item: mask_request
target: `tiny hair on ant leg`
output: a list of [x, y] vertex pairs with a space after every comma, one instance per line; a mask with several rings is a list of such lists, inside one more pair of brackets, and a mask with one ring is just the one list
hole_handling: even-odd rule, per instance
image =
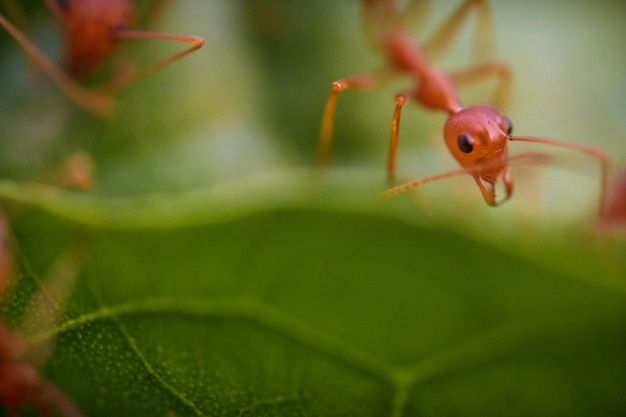
[[[0, 24], [16, 41], [30, 59], [45, 72], [62, 91], [79, 106], [99, 116], [110, 117], [115, 106], [111, 96], [139, 79], [172, 63], [201, 48], [204, 44], [204, 39], [196, 35], [167, 33], [147, 31], [133, 29], [134, 7], [130, 0], [45, 0], [46, 5], [59, 23], [63, 37], [64, 52], [62, 70], [45, 56], [29, 38], [6, 18], [0, 14]], [[83, 86], [77, 81], [91, 76], [114, 52], [120, 42], [133, 39], [170, 40], [190, 44], [188, 48], [134, 71], [117, 75], [101, 86], [91, 90]], [[155, 0], [156, 5], [161, 4], [165, 0]]]
[[[477, 31], [481, 39], [486, 39], [481, 34], [491, 29], [490, 7], [487, 0], [463, 0], [430, 39], [423, 44], [418, 43], [407, 28], [406, 21], [423, 0], [410, 0], [403, 9], [393, 0], [362, 0], [364, 28], [374, 46], [382, 52], [385, 59], [383, 69], [354, 77], [347, 77], [334, 82], [324, 110], [318, 143], [317, 164], [324, 165], [329, 159], [336, 102], [338, 93], [350, 89], [362, 89], [374, 87], [391, 75], [404, 75], [416, 83], [414, 89], [396, 96], [386, 168], [389, 179], [395, 177], [401, 111], [406, 103], [413, 102], [430, 110], [444, 112], [447, 116], [443, 131], [444, 140], [449, 151], [459, 164], [461, 169], [411, 181], [386, 191], [381, 196], [389, 197], [432, 181], [467, 174], [473, 176], [486, 204], [496, 206], [510, 199], [513, 193], [513, 179], [510, 168], [511, 163], [544, 163], [550, 158], [544, 155], [527, 153], [516, 157], [508, 157], [508, 142], [530, 142], [576, 151], [598, 160], [600, 165], [599, 213], [603, 213], [609, 162], [608, 155], [598, 149], [546, 138], [523, 136], [512, 136], [512, 122], [495, 108], [506, 108], [510, 97], [512, 73], [506, 64], [496, 61], [488, 61], [460, 71], [444, 72], [433, 65], [430, 60], [442, 54], [447, 50], [471, 11], [475, 10], [477, 18]], [[457, 94], [457, 87], [495, 76], [497, 82], [493, 94], [493, 106], [481, 104], [464, 108]], [[496, 197], [496, 184], [500, 179], [504, 183], [505, 195], [500, 201]]]

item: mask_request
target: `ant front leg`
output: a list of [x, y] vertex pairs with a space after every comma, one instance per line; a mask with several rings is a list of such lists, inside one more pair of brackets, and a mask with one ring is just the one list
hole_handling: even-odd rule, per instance
[[114, 39], [119, 40], [141, 39], [158, 40], [171, 40], [186, 43], [191, 45], [189, 48], [153, 63], [139, 70], [133, 72], [120, 75], [98, 88], [98, 90], [107, 94], [113, 94], [131, 84], [141, 78], [169, 65], [174, 62], [199, 49], [204, 45], [204, 39], [198, 36], [189, 34], [176, 34], [125, 29], [116, 29], [113, 33]]
[[317, 165], [325, 165], [329, 162], [333, 130], [337, 96], [341, 92], [348, 89], [367, 89], [372, 88], [380, 83], [383, 73], [371, 73], [359, 75], [338, 80], [333, 82], [331, 92], [326, 103], [323, 116], [319, 137], [316, 161]]
[[393, 117], [389, 148], [387, 160], [387, 169], [388, 179], [390, 183], [394, 180], [396, 171], [396, 158], [399, 134], [400, 119], [402, 107], [406, 104], [407, 96], [403, 94], [398, 94], [395, 99], [395, 108]]
[[111, 98], [100, 94], [94, 93], [82, 87], [61, 70], [44, 55], [32, 41], [4, 17], [0, 14], [0, 24], [15, 40], [18, 44], [34, 63], [42, 69], [56, 84], [62, 90], [73, 100], [82, 107], [102, 117], [107, 117], [111, 115], [113, 110], [113, 102]]

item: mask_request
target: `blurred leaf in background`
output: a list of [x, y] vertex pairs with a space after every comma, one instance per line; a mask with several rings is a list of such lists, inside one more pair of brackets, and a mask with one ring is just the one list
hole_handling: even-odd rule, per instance
[[[173, 3], [157, 29], [197, 34], [207, 39], [204, 48], [183, 60], [134, 84], [117, 97], [121, 112], [113, 122], [100, 121], [75, 106], [43, 76], [29, 77], [22, 54], [8, 36], [0, 35], [0, 200], [10, 220], [10, 242], [19, 267], [15, 282], [1, 304], [2, 321], [19, 328], [31, 309], [31, 300], [60, 256], [79, 238], [86, 250], [61, 318], [53, 327], [25, 335], [31, 347], [55, 342], [42, 373], [77, 403], [87, 416], [124, 415], [315, 415], [620, 416], [626, 413], [626, 249], [624, 240], [596, 235], [593, 214], [598, 189], [595, 163], [571, 155], [573, 170], [516, 169], [518, 193], [502, 208], [486, 208], [470, 177], [439, 182], [381, 204], [376, 197], [385, 186], [383, 167], [395, 93], [408, 85], [402, 79], [373, 92], [348, 92], [339, 97], [332, 167], [324, 172], [310, 172], [322, 110], [333, 80], [376, 68], [378, 61], [361, 36], [358, 1], [215, 1]], [[623, 117], [626, 62], [624, 8], [621, 2], [493, 2], [497, 57], [511, 63], [516, 78], [511, 117], [519, 134], [549, 137], [602, 148], [624, 165], [626, 128]], [[455, 167], [440, 139], [442, 117], [411, 105], [403, 114], [399, 168], [402, 179], [433, 174]], [[95, 188], [87, 194], [29, 183], [79, 150], [94, 159]], [[41, 3], [32, 0], [25, 9], [30, 33], [48, 56], [58, 57], [57, 27]], [[180, 46], [138, 41], [124, 45], [124, 54], [147, 63]], [[467, 64], [471, 23], [442, 67], [453, 69]], [[457, 3], [435, 1], [421, 40]], [[468, 105], [488, 97], [489, 85], [461, 92]], [[517, 143], [511, 154], [528, 150]]]

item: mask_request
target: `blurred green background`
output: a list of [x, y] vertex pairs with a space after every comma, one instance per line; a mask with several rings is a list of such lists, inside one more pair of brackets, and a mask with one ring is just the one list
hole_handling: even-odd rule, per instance
[[[384, 165], [395, 94], [408, 86], [402, 78], [371, 92], [345, 92], [339, 96], [331, 166], [323, 172], [311, 170], [322, 112], [333, 80], [379, 67], [379, 56], [366, 45], [359, 23], [360, 4], [355, 0], [214, 0], [173, 2], [157, 29], [196, 34], [206, 39], [203, 49], [119, 93], [117, 118], [110, 122], [95, 118], [73, 104], [45, 76], [29, 66], [13, 40], [0, 31], [0, 205], [12, 221], [10, 240], [20, 266], [15, 285], [1, 304], [2, 319], [17, 328], [29, 310], [32, 294], [45, 285], [48, 270], [79, 235], [89, 242], [65, 311], [56, 326], [26, 336], [31, 345], [58, 340], [43, 374], [69, 394], [88, 415], [424, 415], [617, 416], [625, 414], [626, 368], [626, 251], [623, 238], [596, 234], [598, 171], [595, 161], [572, 152], [534, 148], [562, 155], [567, 167], [516, 167], [516, 196], [497, 210], [486, 206], [470, 176], [437, 182], [383, 204], [376, 195], [386, 187]], [[626, 81], [626, 7], [621, 1], [496, 1], [492, 1], [496, 56], [514, 69], [514, 93], [509, 114], [516, 134], [551, 138], [599, 148], [611, 154], [615, 168], [626, 166]], [[425, 176], [456, 168], [440, 137], [444, 116], [408, 105], [402, 116], [398, 171], [401, 180]], [[84, 152], [94, 160], [94, 190], [59, 194], [32, 184], [75, 152]], [[39, 1], [23, 2], [30, 35], [49, 57], [58, 57], [61, 49], [56, 24]], [[129, 41], [121, 52], [140, 65], [181, 49], [176, 43]], [[441, 66], [454, 70], [471, 63], [472, 17]], [[419, 40], [427, 37], [458, 3], [444, 0], [433, 3]], [[466, 105], [487, 100], [492, 85], [488, 82], [461, 91]], [[529, 151], [527, 144], [513, 143], [510, 154]], [[137, 1], [139, 16], [150, 5]]]

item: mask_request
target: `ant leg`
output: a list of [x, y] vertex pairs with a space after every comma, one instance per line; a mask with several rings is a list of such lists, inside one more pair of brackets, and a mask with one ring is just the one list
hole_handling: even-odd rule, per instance
[[[496, 205], [495, 200], [495, 193], [493, 189], [494, 181], [480, 175], [481, 170], [490, 169], [500, 166], [499, 160], [497, 163], [488, 164], [480, 164], [462, 169], [458, 169], [427, 177], [413, 180], [407, 182], [388, 189], [381, 193], [380, 198], [389, 198], [427, 183], [457, 176], [461, 176], [467, 174], [472, 175], [475, 179], [487, 204], [492, 206]], [[551, 156], [545, 154], [528, 152], [511, 157], [508, 161], [508, 165], [518, 164], [528, 164], [532, 163], [539, 164], [546, 164], [552, 162]], [[504, 170], [502, 178], [505, 183], [506, 197], [504, 201], [508, 200], [512, 194], [513, 190], [513, 184], [511, 175], [508, 166]]]
[[24, 51], [57, 85], [62, 90], [73, 100], [79, 105], [95, 114], [104, 117], [110, 116], [113, 109], [113, 103], [111, 98], [90, 91], [81, 86], [68, 76], [46, 57], [43, 54], [26, 36], [8, 21], [4, 16], [0, 15], [0, 25], [15, 39], [18, 44]]
[[395, 108], [392, 123], [391, 135], [387, 161], [387, 171], [389, 182], [394, 180], [396, 168], [396, 159], [399, 131], [400, 120], [402, 107], [406, 104], [407, 98], [405, 94], [398, 94], [395, 99]]
[[375, 46], [379, 48], [384, 48], [385, 40], [390, 28], [398, 29], [406, 24], [414, 28], [419, 28], [423, 23], [427, 16], [427, 10], [431, 0], [410, 0], [402, 10], [398, 7], [396, 0], [364, 0], [361, 20], [362, 26], [370, 42]]
[[[52, 338], [46, 338], [43, 342], [35, 340], [42, 334], [52, 329], [60, 315], [69, 287], [73, 282], [78, 272], [78, 268], [85, 254], [85, 245], [76, 245], [77, 240], [74, 245], [59, 258], [40, 283], [39, 289], [33, 300], [25, 321], [20, 328], [19, 333], [11, 332], [0, 322], [0, 353], [10, 358], [13, 380], [8, 382], [8, 387], [12, 388], [13, 383], [19, 389], [15, 395], [15, 402], [29, 404], [39, 409], [40, 416], [51, 416], [51, 406], [56, 407], [65, 417], [83, 417], [81, 411], [55, 386], [41, 378], [36, 368], [41, 368], [42, 363], [46, 360], [51, 348]], [[12, 408], [10, 404], [5, 404], [9, 416], [18, 416], [17, 409]], [[24, 330], [35, 339], [27, 343], [23, 340]]]
[[334, 117], [336, 106], [337, 94], [348, 89], [364, 89], [371, 88], [379, 83], [383, 74], [381, 73], [370, 73], [344, 78], [333, 82], [331, 92], [327, 100], [325, 107], [320, 130], [316, 160], [316, 164], [321, 165], [327, 164], [330, 156], [330, 151], [334, 121]]
[[429, 0], [411, 0], [404, 9], [403, 14], [404, 19], [408, 22], [411, 27], [418, 30], [422, 27], [428, 16], [428, 8], [430, 7], [431, 1]]
[[446, 178], [457, 176], [461, 176], [466, 174], [471, 173], [464, 169], [460, 169], [456, 170], [450, 171], [444, 173], [435, 175], [428, 177], [412, 180], [402, 184], [393, 187], [386, 190], [380, 194], [380, 198], [388, 198], [410, 190], [417, 187], [427, 183], [437, 181]]
[[492, 105], [501, 111], [505, 111], [509, 105], [512, 88], [512, 74], [508, 65], [501, 62], [489, 62], [471, 68], [451, 73], [449, 75], [453, 81], [458, 86], [473, 83], [489, 77], [498, 77], [498, 82], [494, 90], [492, 100]]
[[79, 235], [74, 237], [70, 245], [53, 263], [38, 283], [39, 289], [31, 301], [29, 311], [20, 326], [19, 333], [24, 339], [34, 338], [32, 345], [24, 353], [24, 358], [39, 368], [47, 359], [51, 351], [53, 339], [47, 337], [44, 341], [35, 343], [34, 340], [43, 332], [49, 331], [57, 324], [63, 312], [68, 297], [79, 273], [89, 248], [88, 240], [83, 236]]
[[363, 0], [362, 5], [361, 24], [367, 40], [374, 49], [379, 49], [383, 50], [385, 46], [385, 40], [389, 27], [395, 27], [402, 26], [401, 15], [396, 4], [395, 0]]
[[[30, 33], [28, 22], [25, 16], [23, 8], [14, 0], [3, 0], [2, 2], [8, 18], [12, 23], [24, 33]], [[33, 61], [25, 57], [25, 64], [28, 76], [34, 85], [39, 81], [39, 74]]]
[[47, 169], [31, 178], [32, 181], [67, 189], [86, 191], [91, 190], [94, 182], [93, 178], [94, 162], [92, 158], [88, 154], [81, 152], [76, 152], [66, 157], [59, 163], [50, 169]]
[[196, 35], [184, 34], [175, 34], [156, 32], [128, 30], [129, 29], [119, 29], [113, 32], [115, 40], [136, 39], [165, 40], [172, 40], [186, 43], [191, 45], [189, 48], [165, 58], [151, 64], [142, 69], [129, 73], [120, 75], [98, 88], [99, 91], [112, 94], [120, 90], [139, 79], [168, 65], [201, 48], [204, 44], [204, 39]]
[[606, 215], [606, 200], [607, 192], [608, 174], [610, 159], [608, 155], [602, 151], [595, 148], [587, 147], [571, 143], [550, 139], [529, 137], [511, 136], [508, 140], [544, 144], [568, 149], [576, 151], [597, 159], [599, 161], [601, 173], [600, 183], [599, 205], [598, 214], [601, 218]]
[[476, 30], [474, 50], [472, 56], [474, 56], [477, 62], [483, 61], [489, 59], [493, 56], [493, 27], [490, 7], [487, 0], [463, 0], [448, 18], [428, 41], [424, 43], [424, 50], [429, 59], [434, 60], [438, 59], [449, 47], [453, 39], [455, 39], [462, 25], [472, 8], [476, 8], [477, 12], [477, 21], [475, 25]]
[[80, 410], [72, 403], [70, 399], [57, 388], [49, 382], [42, 380], [41, 387], [44, 395], [48, 402], [55, 406], [64, 417], [82, 417], [84, 416]]

